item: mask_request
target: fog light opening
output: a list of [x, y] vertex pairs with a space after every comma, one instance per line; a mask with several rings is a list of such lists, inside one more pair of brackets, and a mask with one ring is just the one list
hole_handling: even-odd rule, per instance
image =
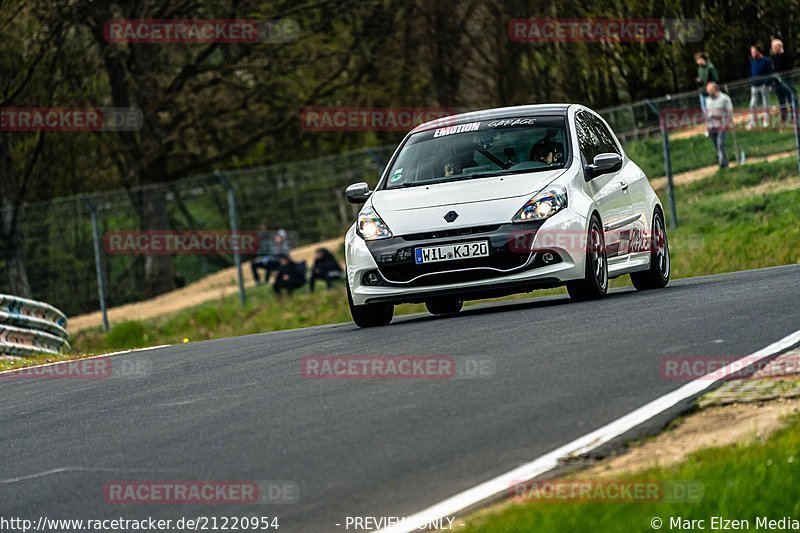
[[377, 270], [370, 270], [372, 271], [365, 272], [362, 277], [362, 285], [369, 286], [377, 286], [384, 285], [384, 282]]

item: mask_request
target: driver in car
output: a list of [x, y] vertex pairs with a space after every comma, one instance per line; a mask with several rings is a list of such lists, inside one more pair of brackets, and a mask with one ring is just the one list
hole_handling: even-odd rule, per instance
[[532, 146], [531, 151], [530, 160], [544, 163], [548, 165], [556, 164], [561, 156], [555, 143], [542, 140], [537, 142]]
[[443, 174], [445, 177], [450, 176], [461, 174], [463, 170], [463, 167], [455, 161], [451, 159], [449, 159], [444, 162], [443, 167]]

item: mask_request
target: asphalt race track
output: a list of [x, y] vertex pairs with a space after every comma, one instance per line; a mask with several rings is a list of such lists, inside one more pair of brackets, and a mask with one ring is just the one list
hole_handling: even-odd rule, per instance
[[[665, 356], [747, 355], [800, 329], [800, 265], [673, 281], [666, 290], [637, 293], [631, 289], [616, 291], [600, 302], [573, 304], [566, 296], [514, 303], [496, 303], [466, 310], [457, 318], [400, 317], [390, 327], [359, 331], [352, 323], [189, 344], [115, 356], [114, 365], [145, 360], [152, 373], [137, 379], [0, 379], [0, 516], [30, 518], [170, 518], [206, 516], [279, 516], [281, 532], [343, 531], [346, 516], [406, 516], [526, 462], [587, 433], [686, 383], [662, 378], [658, 362]], [[103, 490], [106, 482], [124, 479], [161, 480], [288, 480], [299, 484], [300, 500], [295, 504], [234, 506], [114, 505], [106, 503]], [[432, 355], [484, 357], [493, 362], [495, 373], [471, 379], [387, 379], [380, 380], [306, 379], [301, 373], [301, 359], [309, 355]]]

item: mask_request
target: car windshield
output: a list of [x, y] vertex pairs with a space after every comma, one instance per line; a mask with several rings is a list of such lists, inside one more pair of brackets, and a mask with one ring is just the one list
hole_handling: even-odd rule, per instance
[[533, 117], [518, 117], [470, 122], [423, 131], [410, 137], [391, 166], [384, 188], [391, 189], [502, 175], [533, 172], [563, 168], [568, 159], [564, 116], [537, 116]]

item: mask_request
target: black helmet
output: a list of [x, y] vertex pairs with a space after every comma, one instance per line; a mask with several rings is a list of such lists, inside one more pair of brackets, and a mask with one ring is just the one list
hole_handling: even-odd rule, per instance
[[529, 160], [538, 160], [538, 158], [549, 153], [553, 153], [556, 160], [561, 155], [557, 143], [543, 139], [534, 144], [531, 149]]

